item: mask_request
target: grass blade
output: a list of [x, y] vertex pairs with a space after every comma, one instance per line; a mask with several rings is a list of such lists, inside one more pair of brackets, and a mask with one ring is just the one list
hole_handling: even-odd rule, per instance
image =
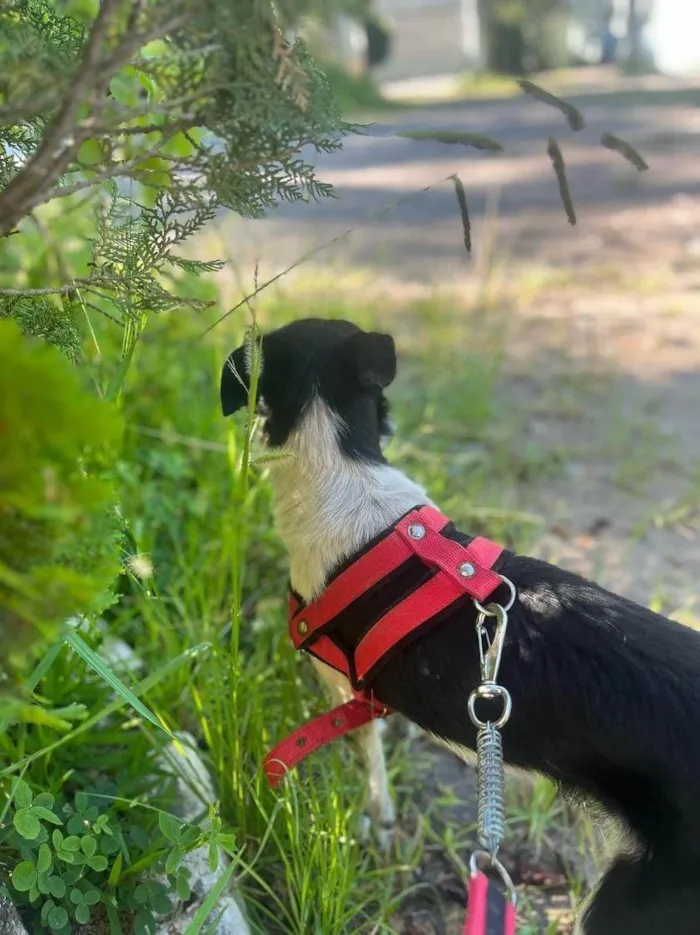
[[[91, 728], [105, 718], [122, 708], [127, 702], [123, 698], [119, 697], [96, 713], [69, 733], [43, 748], [0, 770], [0, 778], [25, 769], [28, 764], [52, 752]], [[190, 662], [197, 656], [210, 649], [210, 643], [201, 643], [185, 651], [165, 664], [138, 683], [132, 690], [133, 694], [137, 697], [149, 691], [183, 664]]]
[[121, 680], [105, 662], [82, 638], [78, 633], [72, 632], [66, 635], [65, 640], [73, 649], [116, 693], [140, 715], [156, 727], [170, 736], [170, 732], [158, 719]]
[[211, 912], [215, 909], [217, 902], [230, 881], [236, 867], [236, 862], [232, 861], [226, 869], [217, 880], [215, 884], [203, 901], [186, 930], [184, 935], [198, 935]]
[[48, 649], [27, 680], [27, 687], [30, 691], [34, 691], [53, 664], [58, 657], [65, 643], [65, 638], [61, 638], [52, 644]]

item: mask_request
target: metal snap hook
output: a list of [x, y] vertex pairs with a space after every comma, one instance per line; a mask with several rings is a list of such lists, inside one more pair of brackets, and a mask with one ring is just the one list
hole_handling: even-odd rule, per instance
[[494, 605], [496, 609], [495, 615], [496, 623], [492, 638], [485, 624], [485, 618], [483, 614], [479, 615], [476, 626], [479, 648], [481, 681], [492, 684], [497, 681], [507, 629], [508, 619], [507, 612], [499, 605]]

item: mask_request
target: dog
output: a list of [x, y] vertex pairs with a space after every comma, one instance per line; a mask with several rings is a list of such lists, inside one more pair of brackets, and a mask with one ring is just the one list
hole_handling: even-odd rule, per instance
[[[498, 571], [512, 582], [518, 595], [510, 612], [499, 680], [513, 696], [513, 714], [502, 735], [507, 764], [546, 775], [577, 800], [596, 803], [624, 829], [623, 846], [578, 913], [577, 930], [582, 935], [695, 935], [700, 932], [700, 634], [561, 568], [530, 557], [507, 553]], [[397, 363], [393, 338], [340, 320], [304, 319], [263, 335], [256, 405], [262, 414], [265, 445], [290, 453], [270, 466], [275, 498], [275, 522], [289, 554], [291, 587], [307, 603], [318, 597], [335, 571], [409, 511], [432, 502], [425, 491], [383, 457], [383, 440], [392, 433], [385, 391], [395, 378]], [[384, 703], [473, 763], [476, 731], [467, 713], [467, 699], [479, 680], [479, 653], [474, 631], [476, 610], [469, 601], [458, 606], [382, 665], [372, 683], [372, 692]], [[388, 834], [395, 819], [377, 721], [360, 728], [358, 740], [369, 770], [369, 812], [378, 829]], [[248, 403], [252, 347], [247, 343], [230, 354], [221, 374], [221, 403], [226, 417]], [[312, 660], [337, 703], [353, 697], [347, 678], [317, 660]], [[367, 625], [353, 617], [343, 625], [342, 640], [356, 647]]]

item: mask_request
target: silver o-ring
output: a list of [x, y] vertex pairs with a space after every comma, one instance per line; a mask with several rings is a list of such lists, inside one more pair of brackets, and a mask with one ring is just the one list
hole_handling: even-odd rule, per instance
[[[507, 585], [510, 591], [510, 596], [506, 605], [502, 607], [503, 611], [508, 612], [514, 605], [517, 595], [516, 589], [513, 583], [506, 576], [499, 575], [503, 583]], [[479, 612], [489, 617], [497, 616], [497, 611], [489, 610], [490, 607], [502, 606], [492, 603], [484, 607], [479, 600], [475, 598], [474, 605]]]

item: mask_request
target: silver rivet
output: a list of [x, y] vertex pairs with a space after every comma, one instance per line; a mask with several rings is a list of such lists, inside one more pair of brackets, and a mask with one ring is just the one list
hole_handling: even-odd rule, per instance
[[464, 562], [458, 566], [458, 571], [459, 575], [465, 578], [470, 578], [474, 576], [476, 572], [474, 565], [469, 562]]
[[300, 620], [297, 625], [297, 630], [300, 635], [305, 635], [309, 630], [309, 624], [304, 620]]
[[414, 539], [419, 540], [423, 538], [425, 534], [425, 526], [418, 524], [413, 524], [408, 527], [408, 535]]

